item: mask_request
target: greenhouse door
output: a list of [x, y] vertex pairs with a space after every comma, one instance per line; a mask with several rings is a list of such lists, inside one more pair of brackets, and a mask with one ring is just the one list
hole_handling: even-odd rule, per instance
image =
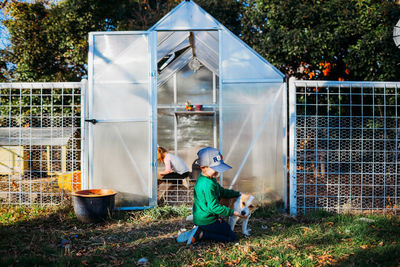
[[89, 67], [88, 115], [86, 120], [88, 128], [88, 175], [90, 188], [103, 188], [116, 190], [118, 193], [116, 197], [116, 206], [125, 209], [145, 207], [154, 205], [156, 201], [156, 186], [153, 186], [156, 181], [156, 157], [155, 153], [156, 141], [155, 119], [157, 102], [156, 93], [156, 78], [154, 50], [152, 46], [156, 43], [154, 34], [147, 32], [103, 32], [90, 34]]

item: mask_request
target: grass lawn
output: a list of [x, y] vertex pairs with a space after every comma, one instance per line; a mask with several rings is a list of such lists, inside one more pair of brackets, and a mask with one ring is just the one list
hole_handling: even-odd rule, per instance
[[240, 239], [238, 243], [221, 244], [206, 242], [202, 242], [189, 246], [176, 243], [175, 238], [181, 228], [191, 229], [192, 225], [184, 219], [191, 212], [186, 206], [174, 207], [161, 207], [145, 211], [125, 212], [117, 212], [111, 220], [98, 224], [82, 224], [77, 220], [71, 207], [43, 208], [35, 207], [31, 208], [0, 206], [0, 266], [68, 266], [116, 266], [120, 265], [135, 266], [140, 258], [146, 258], [149, 266], [228, 266], [233, 265], [256, 266], [313, 266], [340, 265], [373, 266], [377, 265], [396, 266], [400, 265], [400, 221], [397, 217], [378, 215], [354, 215], [332, 214], [321, 211], [305, 217], [295, 219], [279, 212], [273, 207], [265, 207], [257, 211], [250, 220], [249, 226], [252, 230], [251, 238], [244, 237], [237, 225], [236, 231]]

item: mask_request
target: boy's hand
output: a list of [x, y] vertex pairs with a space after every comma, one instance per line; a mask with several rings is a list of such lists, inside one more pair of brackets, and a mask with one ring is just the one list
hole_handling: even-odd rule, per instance
[[234, 215], [241, 218], [247, 218], [248, 216], [241, 215], [239, 212], [235, 211], [234, 211], [233, 215]]

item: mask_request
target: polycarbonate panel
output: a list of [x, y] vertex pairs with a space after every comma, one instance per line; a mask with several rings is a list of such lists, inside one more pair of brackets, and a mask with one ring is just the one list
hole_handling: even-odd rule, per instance
[[157, 121], [158, 142], [157, 140], [158, 145], [163, 147], [169, 150], [173, 150], [174, 148], [174, 109], [168, 108], [162, 108], [158, 109], [158, 123]]
[[93, 126], [93, 142], [94, 144], [93, 163], [95, 167], [93, 171], [93, 184], [94, 188], [102, 188], [117, 190], [116, 203], [117, 206], [145, 206], [149, 205], [150, 193], [150, 188], [149, 177], [152, 177], [151, 171], [150, 154], [150, 147], [149, 122], [131, 122], [129, 123], [98, 123]]
[[151, 108], [151, 104], [149, 98], [149, 84], [128, 84], [130, 83], [104, 84], [95, 84], [94, 96], [96, 100], [93, 104], [93, 117], [99, 119], [121, 119], [144, 118], [149, 116]]
[[174, 102], [174, 80], [172, 77], [168, 80], [162, 85], [158, 87], [158, 104], [164, 105], [167, 104], [173, 104]]
[[[194, 31], [195, 42], [196, 46], [199, 41], [207, 46], [209, 51], [215, 53], [213, 54], [218, 54], [219, 48], [218, 35], [218, 31], [196, 31], [195, 33]], [[218, 63], [218, 58], [217, 61]]]
[[191, 1], [184, 1], [155, 25], [150, 30], [173, 30], [196, 29], [203, 29], [218, 28], [219, 26], [212, 16], [207, 13], [201, 9], [198, 5]]
[[286, 153], [283, 150], [284, 139], [283, 130], [285, 126], [284, 116], [285, 108], [283, 104], [284, 86], [280, 83], [252, 83], [242, 84], [224, 84], [222, 93], [223, 135], [223, 148], [224, 158], [227, 163], [234, 168], [224, 173], [224, 185], [228, 187], [232, 184], [233, 180], [238, 172], [240, 172], [233, 186], [236, 190], [253, 193], [263, 200], [277, 200], [282, 199], [284, 190], [283, 155]]
[[[185, 47], [185, 46], [189, 46], [189, 32], [181, 31], [177, 31], [179, 32], [159, 32], [158, 35], [157, 60], [160, 61], [163, 57], [172, 52], [174, 52]], [[180, 46], [183, 42], [184, 46]]]
[[94, 73], [94, 80], [97, 82], [130, 82], [139, 83], [148, 81], [149, 73], [150, 54], [147, 36], [140, 34], [111, 34], [109, 35], [94, 35], [93, 67]]
[[164, 69], [160, 72], [158, 78], [157, 82], [159, 86], [163, 84], [166, 80], [170, 79], [174, 73], [180, 69], [185, 65], [186, 65], [192, 56], [192, 53], [190, 49], [187, 49], [187, 50], [172, 62]]
[[232, 33], [225, 29], [222, 33], [222, 61], [223, 81], [228, 80], [237, 80], [260, 79], [283, 79], [283, 75], [271, 65], [265, 61], [252, 50], [243, 43], [240, 39], [235, 37]]
[[179, 115], [177, 122], [177, 129], [178, 149], [189, 149], [194, 146], [198, 147], [202, 147], [213, 146], [213, 129], [214, 121], [213, 116], [205, 116], [201, 115]]
[[[202, 63], [208, 67], [209, 69], [218, 74], [219, 70], [218, 66], [219, 62], [218, 51], [219, 51], [218, 32], [216, 31], [193, 31], [194, 39], [195, 53]], [[180, 31], [176, 32], [158, 32], [159, 39], [157, 57], [159, 62], [163, 57], [169, 54], [180, 50], [186, 47], [189, 47], [189, 31]], [[175, 66], [169, 69], [174, 70], [179, 69], [181, 66], [177, 64], [170, 64]], [[161, 73], [161, 81], [166, 74], [165, 69]], [[180, 61], [180, 65], [184, 62]], [[189, 51], [191, 54], [192, 50]]]
[[193, 105], [200, 104], [212, 104], [213, 98], [213, 83], [212, 72], [203, 66], [199, 70], [195, 72], [186, 65], [185, 67], [180, 70], [177, 74], [177, 82], [178, 104], [184, 104], [187, 100], [191, 101]]
[[203, 65], [204, 65], [208, 68], [213, 72], [219, 75], [219, 69], [218, 64], [219, 66], [219, 60], [218, 53], [212, 50], [210, 50], [206, 43], [201, 42], [197, 42], [196, 45], [196, 55]]
[[211, 115], [206, 115], [184, 114], [174, 115], [174, 109], [170, 108], [160, 108], [158, 111], [158, 144], [170, 150], [174, 149], [174, 116], [177, 116], [177, 135], [178, 149], [180, 150], [189, 149], [194, 146], [197, 147], [213, 146], [213, 133], [214, 117]]
[[157, 32], [157, 36], [158, 46], [159, 46], [172, 35], [174, 34], [174, 32], [168, 31], [159, 31], [161, 32]]

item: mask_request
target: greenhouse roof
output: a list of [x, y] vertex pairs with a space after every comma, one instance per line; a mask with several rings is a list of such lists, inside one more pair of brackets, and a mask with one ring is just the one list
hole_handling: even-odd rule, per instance
[[[181, 54], [164, 69], [160, 72], [159, 79], [159, 84], [161, 84], [167, 80], [172, 74], [179, 70], [188, 63], [193, 56], [193, 52], [190, 46], [189, 40], [190, 32], [186, 31], [180, 31], [176, 32], [163, 32], [159, 35], [158, 44], [158, 52], [157, 59], [159, 63], [165, 56], [173, 54], [183, 50]], [[217, 75], [219, 75], [219, 71], [218, 67], [219, 61], [218, 53], [219, 49], [218, 38], [218, 32], [214, 31], [201, 31], [197, 32], [192, 32], [195, 45], [195, 54], [197, 59], [206, 67]]]
[[[224, 78], [229, 80], [236, 79], [257, 79], [264, 80], [268, 79], [275, 80], [282, 80], [285, 76], [277, 69], [241, 40], [193, 1], [183, 1], [175, 8], [165, 16], [148, 31], [158, 31], [158, 37], [157, 60], [160, 63], [168, 57], [173, 57], [167, 66], [159, 70], [159, 75], [158, 84], [162, 84], [183, 67], [195, 56], [206, 68], [219, 75], [219, 53], [222, 53], [222, 67], [224, 71]], [[221, 37], [223, 40], [223, 49], [220, 50], [219, 43]], [[244, 73], [243, 77], [239, 74]]]
[[148, 30], [154, 30], [158, 31], [167, 30], [167, 31], [174, 30], [201, 29], [220, 29], [222, 25], [215, 19], [198, 5], [192, 1], [187, 1], [183, 1], [176, 7], [152, 27]]

